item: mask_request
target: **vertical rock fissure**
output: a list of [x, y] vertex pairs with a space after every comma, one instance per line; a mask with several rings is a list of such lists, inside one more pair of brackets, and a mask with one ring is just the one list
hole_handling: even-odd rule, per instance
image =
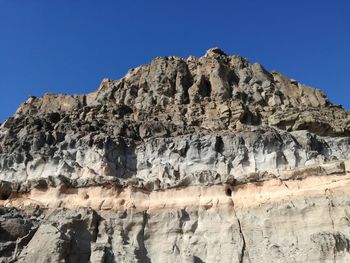
[[334, 220], [332, 216], [332, 207], [334, 206], [331, 198], [331, 192], [327, 187], [325, 190], [325, 195], [328, 202], [328, 212], [330, 220], [331, 220], [332, 228], [334, 231]]
[[237, 216], [237, 220], [238, 224], [241, 237], [243, 242], [242, 247], [240, 259], [240, 263], [243, 263], [245, 253], [246, 249], [246, 244], [244, 235], [242, 229], [240, 221]]
[[240, 256], [239, 262], [242, 263], [244, 262], [245, 255], [247, 256], [248, 262], [250, 262], [249, 257], [247, 250], [245, 237], [243, 232], [242, 227], [240, 220], [237, 215], [235, 210], [234, 208], [234, 213], [237, 220], [238, 225], [240, 234], [242, 241], [241, 255]]
[[135, 255], [139, 263], [140, 262], [147, 263], [151, 263], [151, 261], [147, 254], [148, 254], [148, 252], [145, 246], [145, 228], [147, 224], [148, 220], [148, 214], [146, 210], [143, 214], [142, 228], [140, 232], [139, 232], [137, 236], [137, 240], [139, 247], [135, 252]]
[[99, 237], [100, 228], [101, 224], [104, 219], [105, 218], [101, 217], [98, 213], [97, 216], [95, 223], [94, 221], [95, 226], [92, 234], [92, 242], [96, 243], [97, 241], [98, 235]]

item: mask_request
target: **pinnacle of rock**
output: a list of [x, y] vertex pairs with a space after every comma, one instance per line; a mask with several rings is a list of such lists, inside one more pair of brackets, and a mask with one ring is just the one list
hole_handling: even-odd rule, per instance
[[210, 57], [214, 55], [218, 55], [227, 56], [227, 54], [219, 48], [217, 47], [213, 47], [215, 48], [211, 48], [206, 51], [205, 55], [206, 57]]

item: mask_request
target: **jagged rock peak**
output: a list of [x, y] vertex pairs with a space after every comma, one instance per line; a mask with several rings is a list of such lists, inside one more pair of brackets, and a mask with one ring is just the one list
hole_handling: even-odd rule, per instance
[[147, 64], [130, 70], [125, 77], [119, 80], [104, 79], [96, 92], [85, 95], [61, 95], [47, 94], [41, 98], [31, 98], [20, 107], [14, 117], [18, 121], [29, 118], [37, 118], [44, 114], [59, 113], [62, 118], [67, 115], [79, 113], [74, 121], [85, 121], [94, 111], [95, 121], [114, 122], [116, 117], [120, 120], [130, 121], [138, 127], [144, 122], [149, 123], [155, 121], [167, 131], [161, 134], [172, 134], [174, 129], [178, 132], [185, 127], [190, 130], [194, 128], [204, 130], [231, 130], [246, 125], [254, 125], [273, 126], [287, 131], [300, 130], [307, 130], [316, 134], [333, 136], [350, 134], [350, 120], [349, 113], [341, 108], [330, 103], [323, 92], [312, 88], [290, 79], [279, 73], [267, 71], [261, 64], [253, 63], [239, 56], [229, 56], [216, 47], [207, 51], [205, 56], [198, 58], [192, 57], [186, 60], [178, 57], [158, 57]]
[[207, 57], [211, 57], [217, 55], [227, 56], [227, 54], [222, 50], [218, 47], [213, 47], [215, 48], [211, 48], [206, 51], [205, 56]]

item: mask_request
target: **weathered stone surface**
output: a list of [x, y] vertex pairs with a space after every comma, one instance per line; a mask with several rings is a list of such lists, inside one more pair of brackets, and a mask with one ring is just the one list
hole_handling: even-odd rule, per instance
[[241, 57], [228, 55], [218, 48], [212, 48], [201, 58], [158, 57], [148, 64], [131, 70], [120, 80], [104, 79], [96, 92], [85, 95], [61, 95], [47, 94], [42, 97], [31, 97], [19, 107], [15, 115], [0, 125], [0, 262], [282, 262], [349, 262], [350, 238], [348, 219], [350, 156], [350, 114], [340, 106], [332, 104], [322, 91], [311, 88], [276, 72], [269, 72], [261, 65]]
[[97, 223], [97, 216], [95, 212], [87, 209], [77, 209], [76, 211], [64, 210], [59, 209], [54, 211], [41, 222], [41, 224], [36, 233], [25, 248], [18, 257], [18, 262], [88, 262], [91, 254], [91, 243], [96, 239]]

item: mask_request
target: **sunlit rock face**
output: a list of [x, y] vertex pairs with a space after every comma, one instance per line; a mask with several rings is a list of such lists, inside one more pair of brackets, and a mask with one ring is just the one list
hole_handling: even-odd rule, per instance
[[15, 115], [0, 125], [0, 262], [344, 262], [350, 262], [350, 197], [348, 192], [350, 179], [350, 114], [340, 106], [332, 104], [322, 91], [311, 88], [275, 72], [269, 72], [259, 64], [253, 64], [239, 56], [230, 56], [217, 48], [212, 48], [201, 58], [158, 57], [148, 64], [131, 70], [120, 80], [103, 80], [97, 92], [85, 95], [63, 95], [47, 94], [40, 98], [31, 97], [19, 107]]

